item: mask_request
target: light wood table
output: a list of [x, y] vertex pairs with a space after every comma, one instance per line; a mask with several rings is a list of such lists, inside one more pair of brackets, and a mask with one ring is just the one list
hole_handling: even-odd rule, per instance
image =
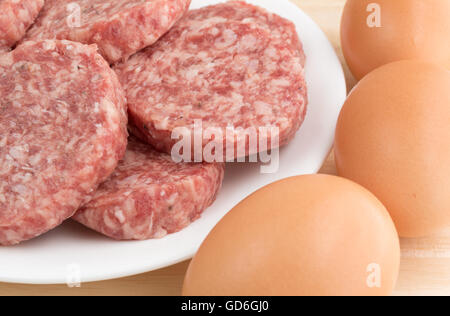
[[[416, 240], [402, 240], [402, 263], [400, 276], [395, 295], [450, 295], [450, 230], [437, 236]], [[186, 262], [164, 269], [136, 276], [121, 279], [95, 283], [83, 284], [81, 288], [71, 289], [63, 285], [37, 286], [0, 283], [0, 295], [180, 295], [184, 275], [189, 262]], [[319, 24], [330, 39], [343, 63], [345, 65], [340, 46], [339, 33], [340, 16], [346, 0], [291, 0], [297, 4]], [[335, 169], [333, 155], [330, 156], [322, 168], [321, 173], [335, 174]], [[355, 81], [348, 70], [344, 65], [349, 89], [354, 86]]]

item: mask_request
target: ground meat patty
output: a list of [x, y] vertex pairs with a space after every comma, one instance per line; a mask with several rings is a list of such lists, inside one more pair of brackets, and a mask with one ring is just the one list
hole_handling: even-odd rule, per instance
[[191, 0], [47, 0], [43, 10], [35, 24], [27, 34], [27, 39], [65, 39], [88, 44], [97, 44], [102, 55], [111, 63], [126, 59], [131, 55], [155, 42], [172, 27], [175, 22], [188, 10]]
[[149, 146], [130, 137], [127, 151], [125, 157], [111, 177], [99, 187], [92, 197], [91, 201], [77, 212], [74, 219], [88, 227], [114, 239], [123, 240], [142, 240], [161, 237], [181, 230], [200, 217], [203, 211], [212, 204], [222, 183], [224, 172], [223, 164], [197, 164], [177, 163], [173, 162], [170, 156], [156, 151]]
[[44, 4], [44, 0], [0, 0], [0, 50], [7, 50], [15, 45], [15, 43], [22, 39], [26, 31], [34, 21], [38, 15]]
[[125, 97], [116, 76], [104, 59], [97, 52], [96, 47], [67, 41], [48, 40], [40, 42], [26, 42], [11, 52], [0, 56], [0, 244], [9, 245], [33, 238], [55, 227], [74, 214], [89, 194], [112, 173], [125, 151], [127, 139]]
[[[245, 136], [244, 130], [252, 128], [258, 132], [258, 127], [275, 126], [279, 129], [279, 145], [289, 143], [301, 125], [306, 113], [307, 97], [303, 66], [304, 58], [302, 47], [294, 26], [291, 22], [257, 7], [241, 2], [232, 1], [222, 4], [191, 11], [154, 45], [135, 55], [127, 62], [114, 67], [127, 93], [130, 121], [149, 143], [159, 150], [170, 153], [177, 140], [171, 139], [174, 129], [185, 128], [192, 131], [195, 120], [201, 120], [203, 131], [210, 129], [222, 130], [222, 135], [226, 135], [226, 126], [232, 126], [235, 130], [232, 137], [211, 139], [204, 135], [203, 147], [215, 143], [212, 147], [223, 146], [224, 156], [228, 156], [227, 151], [234, 145], [235, 157], [238, 157], [238, 144]], [[246, 154], [254, 154], [257, 150], [246, 148]]]

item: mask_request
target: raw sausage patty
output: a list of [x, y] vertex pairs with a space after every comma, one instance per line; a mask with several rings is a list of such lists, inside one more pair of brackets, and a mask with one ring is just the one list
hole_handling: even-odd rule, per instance
[[44, 4], [44, 0], [0, 0], [0, 51], [7, 50], [15, 45], [15, 43], [22, 39], [26, 31], [34, 21], [38, 15]]
[[83, 45], [76, 42], [47, 40], [40, 42], [26, 42], [11, 52], [0, 56], [0, 244], [9, 245], [33, 238], [57, 226], [74, 213], [93, 190], [112, 173], [125, 150], [127, 140], [125, 98], [116, 76], [105, 61], [96, 51], [96, 47]]
[[[191, 11], [154, 45], [135, 55], [127, 62], [116, 66], [116, 70], [127, 94], [130, 120], [144, 139], [159, 150], [170, 153], [177, 140], [172, 140], [172, 133], [179, 128], [186, 128], [192, 132], [195, 121], [201, 120], [203, 129], [220, 129], [225, 136], [227, 125], [235, 129], [233, 136], [226, 141], [221, 137], [212, 141], [224, 146], [224, 156], [231, 146], [237, 147], [237, 142], [245, 137], [242, 130], [253, 128], [258, 132], [259, 127], [272, 126], [279, 128], [279, 145], [288, 143], [302, 124], [306, 113], [307, 97], [303, 66], [305, 60], [300, 41], [292, 23], [260, 8], [242, 2], [232, 1]], [[209, 143], [211, 139], [204, 135], [203, 148]], [[248, 155], [256, 152], [246, 149]]]
[[188, 10], [191, 0], [47, 0], [43, 10], [35, 24], [27, 34], [27, 39], [47, 39], [51, 38], [64, 39], [90, 44], [97, 44], [102, 55], [111, 63], [126, 59], [131, 55], [155, 42], [172, 27], [175, 22]]
[[181, 230], [200, 217], [203, 211], [212, 204], [222, 183], [224, 172], [223, 164], [198, 164], [174, 163], [169, 155], [157, 152], [149, 146], [134, 139], [130, 138], [126, 155], [110, 178], [100, 186], [98, 190], [92, 195], [91, 201], [77, 212], [74, 219], [88, 227], [114, 239], [123, 240], [140, 240], [163, 237], [168, 234]]

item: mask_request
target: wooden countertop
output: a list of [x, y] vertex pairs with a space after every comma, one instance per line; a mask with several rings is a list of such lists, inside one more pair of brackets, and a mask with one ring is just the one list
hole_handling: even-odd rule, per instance
[[[449, 231], [433, 237], [415, 240], [402, 240], [402, 263], [400, 276], [395, 295], [450, 295], [450, 228]], [[0, 295], [179, 295], [188, 262], [180, 264], [164, 269], [136, 276], [115, 280], [94, 283], [82, 284], [81, 288], [72, 289], [62, 285], [50, 285], [46, 286], [9, 284], [0, 283]], [[340, 46], [339, 33], [340, 16], [346, 0], [291, 0], [297, 4], [318, 23], [330, 39], [343, 63], [345, 65]], [[335, 169], [333, 155], [330, 156], [322, 168], [321, 173], [335, 174]], [[355, 81], [348, 70], [344, 65], [349, 89], [354, 86]]]

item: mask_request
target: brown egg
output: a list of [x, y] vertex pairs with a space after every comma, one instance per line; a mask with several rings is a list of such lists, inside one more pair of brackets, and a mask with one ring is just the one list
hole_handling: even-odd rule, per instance
[[421, 59], [429, 61], [450, 69], [450, 0], [349, 0], [346, 4], [342, 18], [341, 31], [342, 46], [347, 63], [356, 78], [360, 79], [374, 69], [391, 62], [407, 59]]
[[430, 234], [450, 225], [450, 72], [435, 65], [417, 61], [401, 61], [381, 67], [364, 78], [353, 90], [343, 108], [338, 123], [335, 150], [338, 173], [364, 186], [377, 196], [387, 208], [394, 220], [400, 235], [404, 237], [418, 237]]
[[343, 178], [321, 175], [310, 175], [291, 178], [272, 184], [258, 191], [239, 204], [217, 225], [204, 242], [190, 265], [184, 282], [183, 295], [193, 296], [212, 295], [226, 296], [319, 295], [387, 295], [392, 292], [398, 275], [400, 256], [398, 236], [390, 216], [382, 204], [369, 192], [360, 186]]

